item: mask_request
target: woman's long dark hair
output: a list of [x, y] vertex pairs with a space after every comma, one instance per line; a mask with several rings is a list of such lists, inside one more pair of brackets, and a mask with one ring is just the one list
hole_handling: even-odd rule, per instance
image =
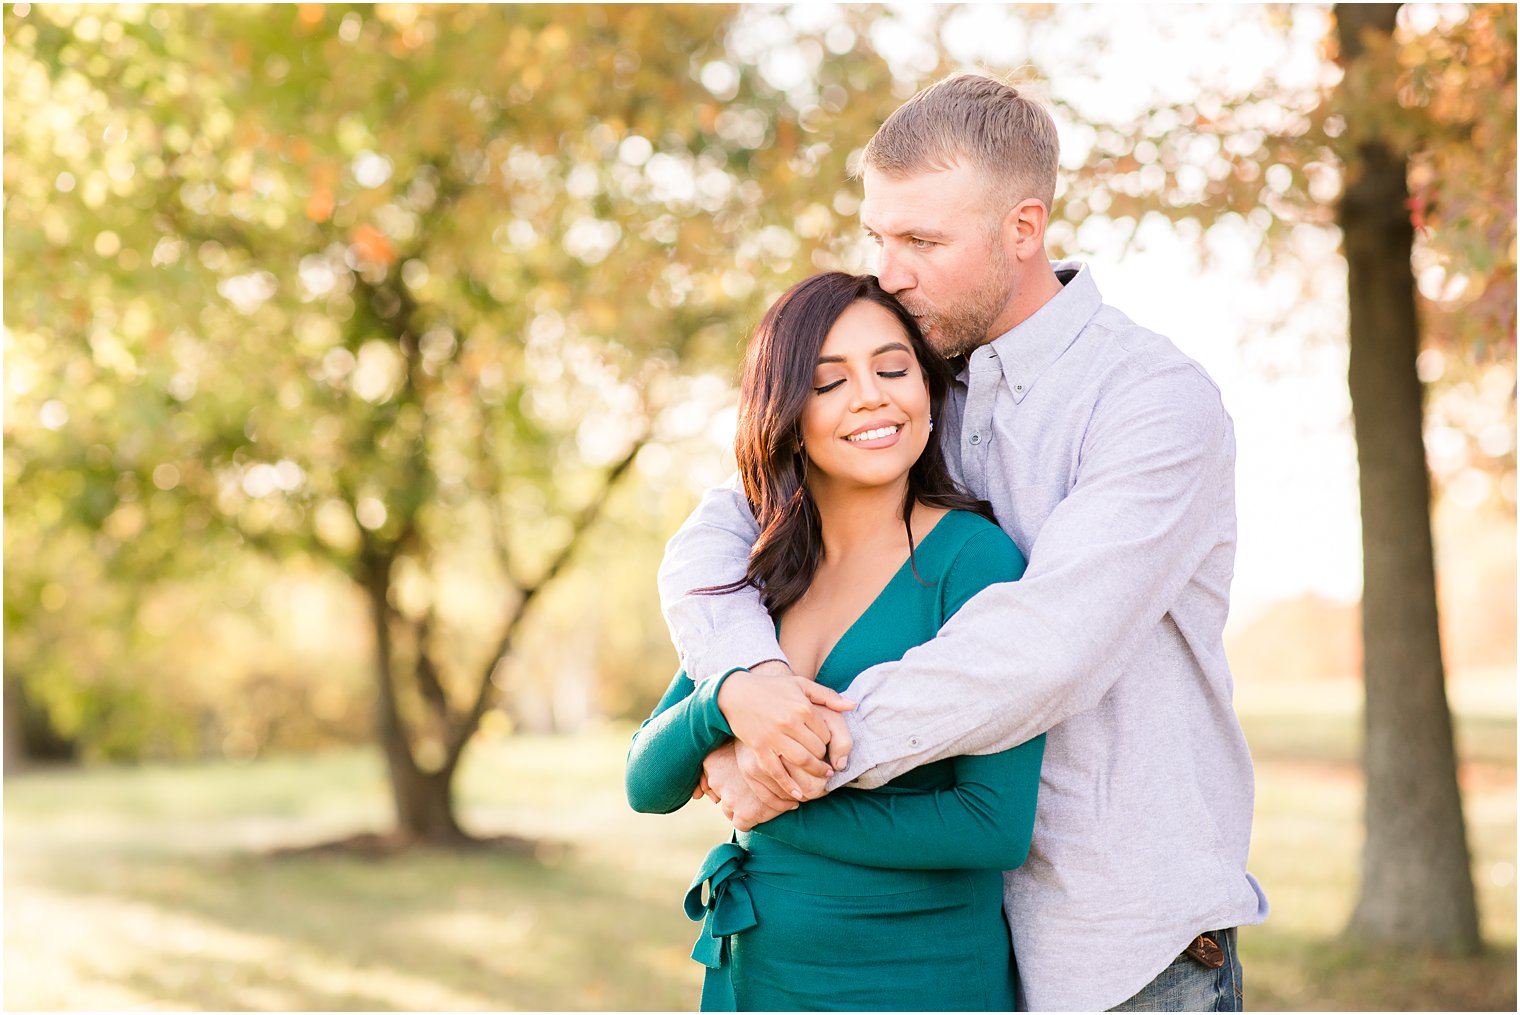
[[[901, 325], [927, 382], [932, 413], [941, 411], [951, 378], [949, 366], [929, 349], [913, 316], [879, 286], [876, 276], [829, 272], [815, 275], [793, 286], [769, 308], [750, 340], [744, 364], [735, 447], [744, 492], [760, 528], [742, 581], [696, 591], [717, 594], [748, 586], [758, 588], [767, 611], [778, 617], [809, 588], [823, 554], [820, 514], [805, 482], [807, 458], [800, 442], [800, 422], [808, 399], [814, 395], [813, 380], [818, 358], [829, 331], [849, 307], [858, 302], [873, 303], [888, 311]], [[938, 436], [931, 429], [925, 449], [909, 469], [903, 514], [912, 558], [911, 510], [915, 503], [974, 512], [994, 521], [991, 505], [961, 492], [949, 473]]]

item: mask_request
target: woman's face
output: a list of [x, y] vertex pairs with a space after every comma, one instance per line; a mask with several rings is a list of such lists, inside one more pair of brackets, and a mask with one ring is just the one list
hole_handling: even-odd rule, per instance
[[924, 450], [929, 436], [930, 400], [926, 379], [901, 324], [888, 310], [872, 302], [856, 301], [840, 316], [826, 337], [814, 372], [813, 388], [800, 420], [804, 451], [809, 457], [809, 483], [839, 484], [839, 488], [876, 487], [900, 482]]

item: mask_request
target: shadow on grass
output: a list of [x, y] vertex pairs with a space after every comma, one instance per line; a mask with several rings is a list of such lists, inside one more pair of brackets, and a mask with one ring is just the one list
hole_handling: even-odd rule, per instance
[[[246, 955], [163, 955], [125, 970], [94, 972], [164, 1006], [239, 1009], [385, 1010], [441, 1008], [675, 1010], [694, 1008], [696, 975], [684, 952], [694, 929], [668, 905], [651, 905], [648, 889], [616, 870], [585, 862], [572, 850], [541, 859], [508, 852], [418, 850], [378, 859], [332, 854], [133, 860], [128, 883], [76, 870], [72, 883], [46, 886], [62, 894], [138, 902], [225, 929], [254, 943]], [[1318, 939], [1274, 931], [1268, 927], [1246, 929], [1242, 938], [1248, 1006], [1258, 1010], [1516, 1010], [1515, 947], [1494, 948], [1474, 958], [1394, 955], [1357, 947], [1341, 939]]]
[[1242, 931], [1241, 946], [1247, 1010], [1410, 1011], [1516, 1011], [1516, 948], [1512, 945], [1487, 948], [1478, 956], [1410, 955], [1360, 947], [1344, 938], [1318, 939], [1270, 931], [1269, 926]]
[[672, 942], [691, 940], [695, 930], [671, 905], [655, 907], [618, 872], [582, 863], [573, 852], [552, 851], [543, 859], [513, 851], [415, 849], [396, 856], [361, 858], [330, 852], [303, 855], [133, 859], [128, 870], [73, 869], [68, 882], [40, 886], [62, 895], [146, 904], [246, 944], [222, 947], [220, 954], [167, 948], [144, 963], [97, 965], [92, 974], [166, 1006], [202, 1009], [387, 1010], [448, 1008], [669, 1010], [694, 1007], [697, 977], [683, 949], [673, 953]]

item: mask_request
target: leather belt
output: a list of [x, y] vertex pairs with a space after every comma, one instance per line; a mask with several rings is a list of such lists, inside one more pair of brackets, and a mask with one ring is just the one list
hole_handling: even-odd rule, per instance
[[1185, 948], [1182, 954], [1190, 957], [1204, 966], [1211, 969], [1221, 969], [1225, 963], [1225, 957], [1222, 950], [1214, 938], [1207, 934], [1200, 934]]

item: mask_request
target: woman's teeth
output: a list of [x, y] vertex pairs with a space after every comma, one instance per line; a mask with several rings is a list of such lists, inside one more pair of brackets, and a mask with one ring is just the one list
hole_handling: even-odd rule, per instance
[[901, 429], [900, 425], [891, 425], [844, 437], [846, 440], [858, 442], [877, 439], [897, 433]]

